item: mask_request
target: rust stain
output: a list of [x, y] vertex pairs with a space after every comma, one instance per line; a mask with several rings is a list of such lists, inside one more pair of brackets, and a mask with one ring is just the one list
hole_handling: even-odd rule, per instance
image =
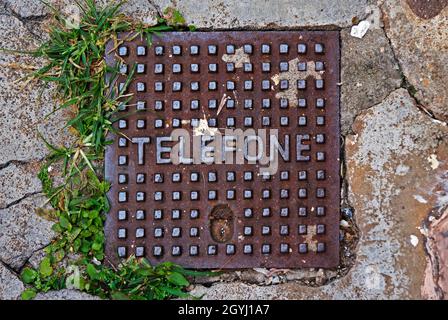
[[316, 225], [309, 225], [307, 230], [307, 234], [304, 237], [304, 242], [307, 243], [308, 247], [308, 249], [312, 252], [316, 252], [317, 250], [317, 240], [314, 239], [317, 233], [316, 230]]
[[448, 4], [448, 0], [405, 0], [415, 15], [423, 19], [431, 19], [438, 15]]

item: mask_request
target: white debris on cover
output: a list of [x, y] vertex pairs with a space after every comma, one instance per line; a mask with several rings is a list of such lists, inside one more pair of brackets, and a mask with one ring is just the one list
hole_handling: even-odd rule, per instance
[[363, 20], [357, 25], [352, 26], [350, 35], [352, 36], [360, 39], [364, 37], [364, 36], [367, 32], [370, 26], [370, 22], [366, 20]]
[[208, 122], [205, 116], [203, 117], [205, 118], [199, 120], [198, 126], [194, 127], [193, 131], [193, 135], [196, 136], [214, 136], [218, 130], [217, 128], [213, 128], [209, 127]]
[[419, 241], [418, 237], [414, 235], [410, 235], [410, 241], [412, 245], [412, 246], [416, 247], [418, 245]]
[[219, 115], [225, 104], [228, 99], [229, 99], [231, 98], [224, 93], [224, 95], [222, 97], [218, 108], [217, 115]]

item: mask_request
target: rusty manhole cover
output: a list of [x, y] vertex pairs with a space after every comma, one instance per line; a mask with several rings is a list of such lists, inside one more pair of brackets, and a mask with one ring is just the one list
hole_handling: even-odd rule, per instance
[[[111, 263], [132, 255], [147, 257], [151, 263], [170, 261], [192, 268], [241, 268], [264, 267], [290, 268], [305, 267], [336, 267], [339, 260], [338, 230], [340, 197], [339, 158], [339, 33], [331, 31], [280, 32], [224, 32], [166, 33], [150, 47], [138, 39], [124, 44], [106, 58], [111, 65], [123, 58], [122, 72], [128, 72], [135, 66], [136, 74], [129, 90], [133, 99], [120, 111], [125, 117], [116, 124], [123, 136], [116, 137], [106, 153], [106, 177], [113, 184], [108, 195], [111, 205], [106, 224], [106, 254]], [[172, 133], [183, 129], [191, 136], [181, 139]], [[265, 170], [272, 164], [279, 166], [270, 175]], [[266, 140], [259, 139], [260, 128], [266, 132]], [[248, 132], [237, 144], [237, 134]], [[174, 149], [181, 158], [169, 158]], [[225, 129], [241, 129], [228, 134]], [[222, 144], [213, 145], [220, 137]], [[191, 155], [199, 151], [199, 158]], [[124, 83], [124, 75], [118, 81]]]

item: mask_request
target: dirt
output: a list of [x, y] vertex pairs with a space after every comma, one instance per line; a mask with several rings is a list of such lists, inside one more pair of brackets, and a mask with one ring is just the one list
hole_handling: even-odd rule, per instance
[[233, 235], [234, 231], [233, 220], [234, 222], [234, 217], [233, 213], [230, 208], [226, 205], [217, 205], [212, 211], [210, 215], [210, 229], [211, 235], [214, 240], [218, 242], [223, 243], [230, 241]]

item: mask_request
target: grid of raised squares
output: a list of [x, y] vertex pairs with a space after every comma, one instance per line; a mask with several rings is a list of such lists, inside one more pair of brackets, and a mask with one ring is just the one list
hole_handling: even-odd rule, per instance
[[[224, 178], [226, 182], [237, 182], [237, 176], [241, 173], [242, 181], [255, 183], [253, 188], [219, 190], [215, 188], [199, 189], [184, 191], [175, 187], [169, 192], [158, 190], [157, 185], [167, 183], [174, 185], [186, 180], [192, 183], [199, 182], [202, 177], [202, 172], [191, 170], [188, 174], [184, 172], [152, 172], [150, 179], [154, 192], [147, 201], [145, 191], [135, 191], [135, 199], [136, 204], [151, 202], [151, 219], [155, 222], [164, 219], [164, 215], [170, 215], [172, 226], [169, 230], [161, 226], [148, 227], [145, 223], [147, 204], [135, 211], [135, 219], [142, 222], [141, 227], [135, 228], [135, 240], [145, 238], [145, 229], [151, 229], [151, 238], [160, 240], [165, 237], [178, 238], [184, 237], [182, 224], [174, 223], [184, 215], [188, 215], [191, 220], [198, 219], [200, 215], [200, 208], [193, 203], [200, 200], [249, 200], [253, 199], [272, 200], [274, 192], [280, 200], [288, 200], [291, 196], [303, 200], [313, 198], [310, 203], [317, 199], [325, 199], [325, 187], [317, 187], [309, 194], [309, 190], [303, 185], [291, 194], [290, 188], [280, 188], [276, 190], [257, 186], [257, 173], [249, 170], [242, 172], [227, 170]], [[294, 103], [298, 109], [291, 108], [291, 103], [287, 98], [273, 99], [264, 96], [260, 101], [255, 101], [253, 97], [246, 97], [240, 101], [230, 98], [225, 101], [226, 110], [234, 110], [237, 105], [248, 110], [254, 110], [257, 105], [270, 112], [254, 116], [246, 115], [240, 119], [234, 115], [226, 116], [224, 127], [278, 127], [284, 127], [292, 130], [309, 125], [309, 119], [313, 116], [315, 128], [325, 127], [325, 100], [323, 95], [310, 101], [305, 97], [298, 98]], [[206, 102], [201, 101], [197, 96], [190, 99], [172, 99], [169, 106], [164, 106], [166, 102], [160, 94], [160, 100], [156, 94], [182, 92], [186, 86], [190, 93], [201, 92], [201, 81], [170, 81], [167, 89], [167, 82], [155, 78], [152, 88], [148, 88], [146, 81], [136, 81], [134, 90], [138, 93], [150, 92], [155, 94], [152, 100], [154, 111], [162, 111], [169, 107], [171, 112], [181, 111], [184, 105], [190, 110], [208, 109], [209, 114], [218, 108], [219, 99], [211, 93], [221, 90], [217, 81], [210, 80], [202, 91], [209, 92]], [[218, 244], [185, 244], [186, 250], [180, 245], [173, 245], [168, 249], [164, 248], [163, 243], [151, 245], [150, 255], [157, 257], [167, 255], [175, 257], [185, 254], [192, 256], [208, 255], [213, 256], [218, 254]], [[263, 217], [277, 215], [287, 219], [292, 213], [304, 218], [310, 215], [309, 206], [303, 205], [292, 208], [286, 206], [261, 207], [260, 213], [249, 207], [241, 208], [243, 217], [250, 219], [259, 214]], [[310, 171], [314, 172], [316, 181], [325, 181], [325, 169], [309, 170], [298, 170], [284, 165], [289, 170], [281, 170], [275, 177], [261, 176], [260, 181], [278, 180], [287, 181], [294, 179], [298, 181], [308, 181]], [[294, 251], [303, 254], [309, 252], [309, 243], [298, 241], [294, 244], [280, 241], [277, 249], [273, 249], [271, 243], [261, 243], [258, 253], [269, 254], [274, 250], [286, 254], [291, 252], [291, 246], [295, 247]], [[303, 222], [292, 226], [285, 220], [274, 228], [284, 240], [293, 233], [299, 236], [305, 236], [309, 231], [309, 226]], [[259, 234], [263, 236], [272, 235], [274, 226], [268, 222], [260, 226], [241, 224], [239, 232], [245, 237], [249, 238], [255, 234], [254, 228], [260, 228]], [[184, 119], [173, 117], [169, 123], [159, 117], [150, 117], [153, 121], [151, 129], [181, 128]], [[254, 91], [254, 80], [243, 80], [242, 84], [234, 80], [226, 80], [224, 87], [226, 91]], [[179, 45], [165, 46], [158, 45], [152, 48], [156, 56], [180, 56], [185, 48]], [[184, 68], [188, 68], [191, 74], [199, 73], [204, 66], [198, 63], [182, 64], [173, 62], [169, 67], [171, 74], [181, 74]], [[239, 245], [243, 254], [254, 254], [254, 245], [249, 243], [227, 243], [225, 254], [234, 256]], [[288, 90], [291, 85], [295, 85], [298, 90], [308, 90], [308, 79], [297, 79], [295, 84], [291, 84], [289, 80], [280, 78], [278, 90]], [[128, 129], [131, 121], [137, 130], [147, 128], [147, 117], [131, 120], [121, 119], [118, 124], [120, 129]], [[322, 131], [312, 135], [303, 133], [301, 140], [324, 145], [326, 136]], [[154, 63], [152, 74], [161, 75], [167, 73], [168, 58], [162, 63]], [[218, 172], [212, 170], [204, 173], [208, 187], [218, 180]], [[269, 76], [261, 80], [259, 90], [270, 92], [273, 84]], [[198, 238], [201, 229], [197, 226], [189, 226], [185, 237]], [[280, 73], [289, 71], [291, 64], [280, 59], [276, 68]], [[260, 62], [259, 70], [269, 75], [272, 71], [272, 62]], [[318, 148], [313, 159], [318, 162], [325, 162], [325, 148]], [[145, 173], [133, 173], [137, 184], [145, 185], [147, 178]], [[312, 207], [315, 215], [319, 217], [325, 216], [325, 205], [317, 205]], [[313, 225], [315, 235], [325, 235], [325, 223]], [[297, 62], [296, 69], [304, 73], [311, 65], [304, 60]], [[136, 63], [136, 74], [145, 74], [149, 71], [145, 63]], [[309, 46], [304, 43], [298, 43], [296, 48], [298, 54], [306, 55]], [[276, 49], [280, 55], [289, 53], [290, 45], [281, 43]], [[129, 202], [127, 191], [119, 191], [118, 196], [118, 203], [125, 203]], [[145, 255], [145, 245], [137, 245], [132, 253], [139, 257]], [[262, 54], [270, 55], [273, 49], [270, 44], [262, 44], [259, 49]], [[324, 79], [314, 79], [313, 90], [324, 90]], [[218, 45], [206, 45], [206, 55], [217, 55]], [[192, 44], [187, 51], [190, 55], [199, 55], [202, 47]], [[312, 66], [316, 72], [322, 72], [325, 68], [324, 61], [315, 61]], [[246, 61], [242, 67], [244, 73], [254, 73], [254, 64]], [[130, 212], [121, 208], [118, 212], [118, 221], [126, 221]], [[318, 253], [325, 252], [325, 242], [317, 242], [312, 250]], [[207, 63], [207, 72], [211, 74], [218, 72], [218, 63]], [[126, 57], [133, 48], [122, 46], [118, 49], [119, 56]], [[224, 72], [231, 73], [235, 72], [236, 67], [234, 62], [226, 62]], [[140, 45], [135, 48], [137, 56], [146, 56], [148, 48]], [[128, 165], [128, 155], [120, 154], [118, 158], [118, 166]], [[324, 45], [316, 42], [312, 49], [317, 54], [324, 54]], [[119, 227], [118, 232], [118, 239], [126, 239], [128, 235], [126, 227]], [[146, 110], [146, 99], [136, 100], [136, 110]], [[251, 54], [257, 49], [251, 44], [242, 45], [244, 53]], [[238, 49], [234, 44], [225, 45], [225, 53], [231, 55]], [[119, 185], [128, 183], [128, 174], [119, 173], [118, 178]], [[118, 257], [126, 257], [128, 254], [126, 246], [118, 246]], [[208, 117], [209, 127], [218, 127], [218, 119], [215, 117]], [[118, 138], [118, 148], [128, 147], [127, 138]], [[172, 203], [181, 202], [176, 208], [166, 209], [164, 205], [167, 201]], [[200, 118], [191, 117], [189, 122], [191, 127], [198, 126]], [[129, 73], [129, 64], [122, 64], [120, 69], [123, 74]], [[310, 107], [320, 108], [320, 112], [299, 112]], [[274, 101], [278, 106], [279, 111], [285, 109], [284, 113], [272, 110]], [[186, 200], [194, 208], [182, 209]], [[302, 160], [306, 162], [311, 161], [311, 156], [304, 156]], [[224, 192], [223, 198], [219, 196], [220, 192]], [[122, 81], [120, 88], [125, 85]]]

